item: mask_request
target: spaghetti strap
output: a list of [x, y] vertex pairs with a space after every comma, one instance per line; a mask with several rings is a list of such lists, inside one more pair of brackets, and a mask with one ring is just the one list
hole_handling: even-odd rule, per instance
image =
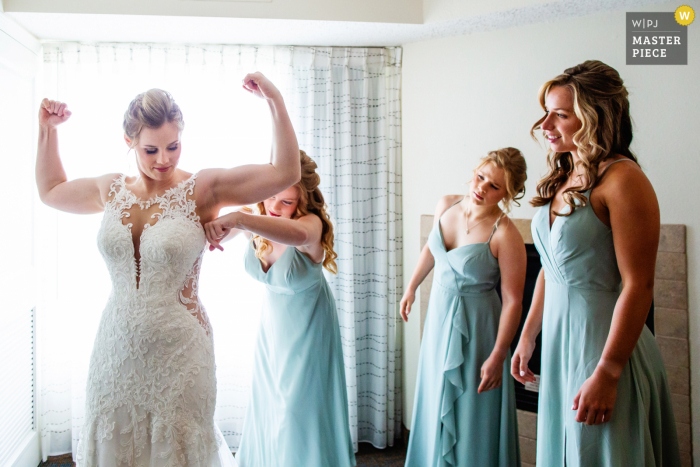
[[505, 214], [503, 211], [502, 213], [499, 217], [494, 224], [491, 234], [489, 238], [486, 243], [489, 244], [498, 227], [500, 222], [505, 215]]
[[591, 187], [588, 191], [589, 195], [593, 193], [591, 192], [599, 185], [603, 178], [603, 177], [610, 167], [616, 163], [621, 162], [629, 161], [637, 163], [634, 160], [624, 157], [620, 159], [614, 161], [607, 165], [603, 171], [598, 175], [597, 180], [594, 186]]
[[629, 161], [637, 163], [633, 160], [625, 157], [624, 158], [616, 160], [607, 165], [603, 171], [599, 176], [598, 178], [600, 179], [607, 171], [610, 167], [611, 166], [616, 163], [621, 162]]
[[446, 209], [443, 212], [440, 216], [440, 220], [444, 214], [450, 209], [461, 202], [464, 198], [461, 199], [451, 205]]

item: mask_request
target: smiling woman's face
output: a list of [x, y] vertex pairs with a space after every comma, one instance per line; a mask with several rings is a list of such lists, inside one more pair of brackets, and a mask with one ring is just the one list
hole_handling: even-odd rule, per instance
[[552, 150], [560, 153], [571, 152], [576, 155], [577, 146], [574, 142], [574, 135], [583, 125], [574, 112], [574, 101], [570, 90], [560, 86], [553, 86], [548, 92], [545, 99], [546, 115], [545, 120], [541, 122], [541, 127], [544, 133], [545, 138], [549, 141]]
[[281, 217], [291, 219], [296, 211], [299, 199], [299, 190], [297, 186], [293, 186], [268, 199], [263, 202], [265, 209], [267, 215], [274, 217]]
[[[172, 122], [168, 122], [157, 128], [152, 128], [144, 127], [139, 136], [135, 148], [137, 163], [140, 170], [145, 176], [155, 180], [167, 180], [172, 177], [178, 164], [181, 151], [180, 139], [181, 133], [177, 125]], [[125, 137], [128, 145], [130, 145], [130, 141]]]

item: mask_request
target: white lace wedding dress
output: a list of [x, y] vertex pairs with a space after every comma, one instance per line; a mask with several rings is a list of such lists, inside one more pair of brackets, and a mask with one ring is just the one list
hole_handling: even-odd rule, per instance
[[[194, 191], [196, 174], [153, 200], [143, 201], [126, 189], [123, 174], [112, 185], [98, 237], [98, 247], [107, 265], [112, 280], [112, 291], [102, 315], [91, 358], [87, 387], [86, 418], [80, 437], [77, 460], [79, 467], [234, 467], [235, 462], [213, 419], [216, 397], [215, 361], [212, 334], [207, 316], [197, 296], [199, 270], [205, 245], [205, 235], [195, 210]], [[154, 225], [146, 225], [140, 237], [140, 260], [137, 266], [129, 212], [138, 209], [153, 211]]]

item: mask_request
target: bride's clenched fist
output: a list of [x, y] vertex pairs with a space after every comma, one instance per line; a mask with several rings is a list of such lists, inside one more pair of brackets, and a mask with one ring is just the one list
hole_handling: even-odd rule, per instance
[[41, 103], [39, 114], [39, 123], [42, 128], [53, 128], [69, 119], [72, 113], [67, 108], [67, 104], [57, 101], [55, 101], [44, 98]]
[[247, 91], [261, 98], [271, 100], [281, 98], [281, 94], [274, 84], [261, 73], [259, 72], [247, 74], [243, 80], [243, 88]]

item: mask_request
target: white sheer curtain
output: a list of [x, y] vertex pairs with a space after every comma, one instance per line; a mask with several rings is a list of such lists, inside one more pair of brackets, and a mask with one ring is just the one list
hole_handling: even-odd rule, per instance
[[[135, 173], [133, 158], [122, 139], [121, 122], [126, 106], [135, 95], [154, 86], [169, 90], [183, 110], [185, 121], [180, 168], [193, 172], [208, 167], [224, 167], [268, 161], [271, 137], [268, 106], [239, 89], [242, 77], [249, 71], [262, 71], [282, 89], [303, 149], [318, 162], [325, 196], [335, 221], [339, 276], [330, 278], [337, 301], [343, 339], [353, 441], [369, 441], [380, 448], [391, 444], [400, 431], [400, 329], [397, 325], [397, 304], [401, 294], [400, 109], [400, 49], [366, 49], [230, 46], [179, 46], [144, 44], [92, 44], [59, 43], [45, 45], [43, 86], [45, 96], [66, 101], [74, 114], [59, 131], [62, 158], [70, 179], [113, 172]], [[75, 448], [84, 413], [84, 392], [88, 362], [97, 324], [110, 287], [108, 275], [94, 243], [101, 216], [79, 216], [57, 213], [41, 206], [36, 249], [42, 271], [42, 296], [38, 305], [40, 420], [43, 456], [65, 453]], [[262, 288], [245, 274], [242, 262], [243, 240], [228, 243], [225, 253], [207, 253], [200, 280], [201, 296], [212, 322], [216, 348], [218, 392], [216, 420], [232, 450], [238, 449], [250, 388], [253, 352]]]
[[393, 445], [393, 440], [401, 434], [401, 330], [397, 309], [402, 293], [401, 174], [400, 170], [401, 150], [400, 85], [401, 49], [318, 48], [293, 60], [293, 78], [288, 94], [294, 98], [295, 127], [301, 145], [319, 164], [323, 194], [331, 207], [335, 228], [335, 249], [338, 254], [338, 275], [329, 278], [336, 299], [342, 335], [349, 397], [351, 432], [355, 443], [365, 441], [381, 448]]

